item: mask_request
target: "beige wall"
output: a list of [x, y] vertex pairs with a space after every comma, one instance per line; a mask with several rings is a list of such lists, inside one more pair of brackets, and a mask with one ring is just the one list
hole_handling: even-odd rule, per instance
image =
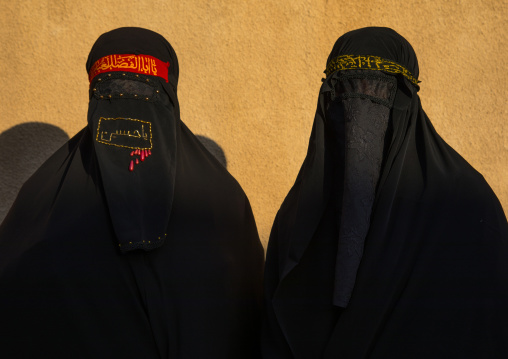
[[233, 0], [211, 1], [200, 0], [149, 1], [1, 0], [0, 63], [1, 92], [0, 97], [0, 221], [4, 215], [21, 183], [35, 167], [62, 143], [86, 125], [88, 86], [85, 62], [90, 48], [100, 34], [120, 26], [140, 26], [159, 32], [168, 39], [176, 50], [180, 64], [179, 96], [182, 118], [195, 134], [207, 136], [219, 144], [225, 152], [229, 170], [243, 186], [252, 204], [262, 240], [266, 243], [274, 216], [295, 178], [305, 154], [326, 59], [336, 39], [345, 32], [360, 27], [373, 25], [391, 27], [408, 39], [417, 53], [420, 65], [421, 97], [424, 109], [443, 138], [482, 173], [498, 195], [506, 211], [508, 207], [508, 124], [506, 120], [507, 66], [507, 31], [508, 5], [506, 0], [386, 0], [382, 1], [362, 0], [283, 0], [261, 1]]

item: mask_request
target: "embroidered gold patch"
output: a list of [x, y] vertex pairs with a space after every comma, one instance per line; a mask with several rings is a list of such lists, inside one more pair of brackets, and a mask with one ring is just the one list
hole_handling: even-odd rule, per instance
[[367, 55], [341, 55], [331, 60], [327, 65], [325, 72], [326, 76], [328, 76], [336, 71], [345, 70], [360, 69], [375, 70], [395, 74], [401, 74], [405, 77], [412, 83], [417, 86], [420, 81], [412, 75], [410, 71], [403, 66], [392, 61], [381, 58], [382, 57]]
[[114, 146], [127, 148], [135, 150], [148, 150], [152, 149], [152, 138], [151, 123], [149, 122], [136, 119], [124, 118], [105, 118], [101, 117], [99, 120], [96, 137], [96, 141], [103, 144]]

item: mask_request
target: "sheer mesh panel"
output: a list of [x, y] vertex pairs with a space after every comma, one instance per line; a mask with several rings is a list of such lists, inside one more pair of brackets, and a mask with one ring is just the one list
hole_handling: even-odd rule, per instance
[[119, 99], [123, 98], [136, 99], [146, 101], [155, 101], [159, 98], [160, 90], [156, 81], [151, 81], [146, 76], [142, 77], [131, 74], [113, 74], [110, 76], [104, 76], [96, 81], [94, 81], [93, 94], [97, 99]]
[[367, 71], [352, 72], [345, 74], [333, 74], [329, 84], [330, 98], [326, 118], [328, 128], [333, 129], [333, 151], [335, 160], [334, 183], [334, 199], [336, 203], [338, 243], [335, 277], [334, 304], [345, 308], [349, 302], [354, 286], [370, 224], [370, 218], [375, 197], [375, 193], [381, 170], [385, 141], [390, 115], [390, 110], [398, 84], [394, 77], [381, 74], [371, 74]]

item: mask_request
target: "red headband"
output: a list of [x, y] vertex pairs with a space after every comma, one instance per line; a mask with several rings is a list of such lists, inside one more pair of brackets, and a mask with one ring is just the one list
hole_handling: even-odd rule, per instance
[[101, 58], [94, 63], [89, 73], [89, 81], [91, 82], [95, 76], [103, 73], [116, 71], [136, 73], [146, 75], [157, 76], [162, 78], [168, 82], [168, 76], [169, 62], [164, 62], [156, 58], [149, 55], [119, 54], [109, 55]]

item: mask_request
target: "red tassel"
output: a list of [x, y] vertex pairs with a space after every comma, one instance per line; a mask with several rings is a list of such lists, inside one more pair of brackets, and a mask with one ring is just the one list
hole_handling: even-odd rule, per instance
[[140, 155], [140, 151], [138, 148], [135, 152], [136, 155]]
[[150, 155], [152, 154], [150, 148], [148, 151], [149, 156]]
[[140, 160], [143, 161], [145, 160], [145, 151], [143, 150], [141, 151]]
[[139, 164], [139, 159], [136, 158], [136, 164]]
[[136, 151], [132, 151], [130, 155], [130, 156], [134, 156], [135, 152]]
[[131, 159], [129, 167], [129, 171], [131, 171], [131, 173], [134, 169], [134, 163]]

